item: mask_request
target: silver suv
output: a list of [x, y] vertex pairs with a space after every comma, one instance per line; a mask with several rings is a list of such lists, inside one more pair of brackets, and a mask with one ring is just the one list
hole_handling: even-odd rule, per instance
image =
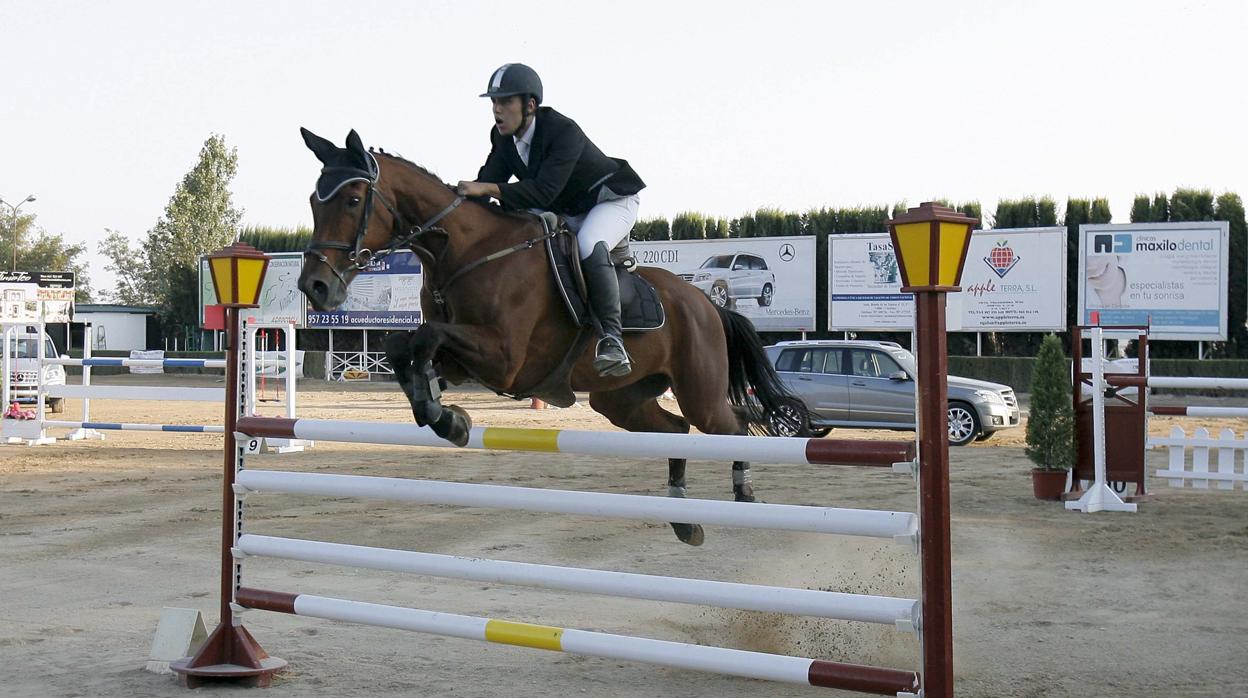
[[764, 258], [753, 254], [739, 252], [734, 254], [714, 255], [706, 259], [696, 271], [679, 273], [679, 277], [697, 287], [718, 307], [733, 308], [738, 299], [754, 299], [761, 308], [771, 306], [774, 297], [775, 279], [774, 273], [770, 271]]
[[[811, 414], [811, 427], [815, 435], [824, 436], [834, 427], [873, 428], [915, 430], [915, 379], [917, 372], [915, 357], [899, 345], [891, 342], [849, 340], [786, 341], [765, 349], [785, 385], [805, 403]], [[1020, 413], [1014, 392], [1010, 386], [954, 376], [948, 376], [948, 420], [950, 445], [964, 445], [974, 440], [985, 440], [998, 430], [1019, 426]]]

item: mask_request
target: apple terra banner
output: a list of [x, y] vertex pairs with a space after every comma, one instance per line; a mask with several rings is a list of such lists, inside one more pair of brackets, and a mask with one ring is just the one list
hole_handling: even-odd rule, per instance
[[[1042, 228], [982, 230], [973, 233], [963, 273], [961, 293], [948, 294], [947, 329], [954, 331], [1063, 331], [1066, 311], [1066, 228], [1060, 227]], [[913, 327], [913, 295], [901, 293], [901, 273], [888, 233], [829, 235], [829, 329], [833, 331], [910, 331]]]

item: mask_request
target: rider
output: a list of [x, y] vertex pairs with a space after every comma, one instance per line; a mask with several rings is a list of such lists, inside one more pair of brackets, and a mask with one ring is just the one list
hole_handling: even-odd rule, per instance
[[591, 307], [600, 324], [602, 336], [597, 345], [593, 366], [603, 376], [624, 376], [632, 370], [622, 339], [619, 284], [609, 251], [628, 235], [636, 220], [639, 203], [638, 193], [645, 185], [626, 161], [605, 156], [572, 120], [549, 107], [541, 106], [543, 94], [541, 79], [531, 67], [517, 63], [504, 64], [493, 73], [483, 95], [492, 99], [495, 125], [490, 132], [491, 150], [475, 181], [459, 181], [458, 193], [465, 196], [488, 196], [498, 199], [506, 208], [550, 210], [565, 216], [569, 228], [576, 234]]

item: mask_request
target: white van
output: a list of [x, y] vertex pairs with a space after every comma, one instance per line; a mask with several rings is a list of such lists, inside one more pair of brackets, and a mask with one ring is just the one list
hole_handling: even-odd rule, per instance
[[[9, 355], [11, 359], [9, 370], [9, 379], [11, 399], [20, 403], [33, 403], [38, 393], [38, 373], [39, 369], [38, 348], [38, 329], [34, 326], [26, 326], [24, 330], [9, 334]], [[66, 373], [63, 367], [58, 365], [43, 366], [42, 385], [64, 385], [66, 381]], [[47, 334], [43, 332], [44, 354], [45, 358], [53, 358], [58, 356], [55, 345]], [[53, 413], [61, 413], [64, 408], [64, 398], [48, 398], [48, 406]], [[70, 358], [64, 354], [60, 358]]]

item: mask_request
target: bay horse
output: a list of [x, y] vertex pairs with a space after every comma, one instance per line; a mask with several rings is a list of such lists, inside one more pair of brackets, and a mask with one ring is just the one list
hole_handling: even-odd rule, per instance
[[[298, 285], [313, 307], [322, 312], [341, 306], [353, 277], [371, 261], [397, 249], [410, 248], [423, 260], [422, 323], [415, 331], [391, 334], [386, 343], [386, 355], [409, 402], [416, 422], [458, 446], [466, 445], [472, 420], [459, 406], [441, 404], [441, 390], [470, 378], [497, 392], [519, 398], [533, 396], [562, 407], [575, 402], [573, 391], [588, 391], [590, 407], [618, 427], [635, 432], [689, 433], [691, 425], [707, 434], [801, 432], [809, 421], [804, 409], [780, 383], [750, 322], [735, 312], [715, 306], [702, 292], [664, 269], [641, 267], [637, 271], [656, 288], [667, 316], [659, 329], [625, 335], [625, 345], [633, 361], [630, 375], [602, 378], [592, 367], [592, 343], [577, 342], [583, 335], [558, 295], [543, 244], [549, 234], [537, 215], [504, 211], [492, 204], [466, 200], [427, 170], [396, 156], [366, 150], [355, 130], [348, 135], [345, 149], [301, 128], [306, 145], [324, 165], [310, 204], [315, 224]], [[755, 502], [748, 461], [736, 461], [732, 467], [734, 500]], [[669, 459], [668, 496], [686, 496], [685, 459]], [[700, 525], [672, 523], [677, 538], [699, 546], [705, 537]], [[670, 386], [683, 417], [663, 409], [657, 400]]]

